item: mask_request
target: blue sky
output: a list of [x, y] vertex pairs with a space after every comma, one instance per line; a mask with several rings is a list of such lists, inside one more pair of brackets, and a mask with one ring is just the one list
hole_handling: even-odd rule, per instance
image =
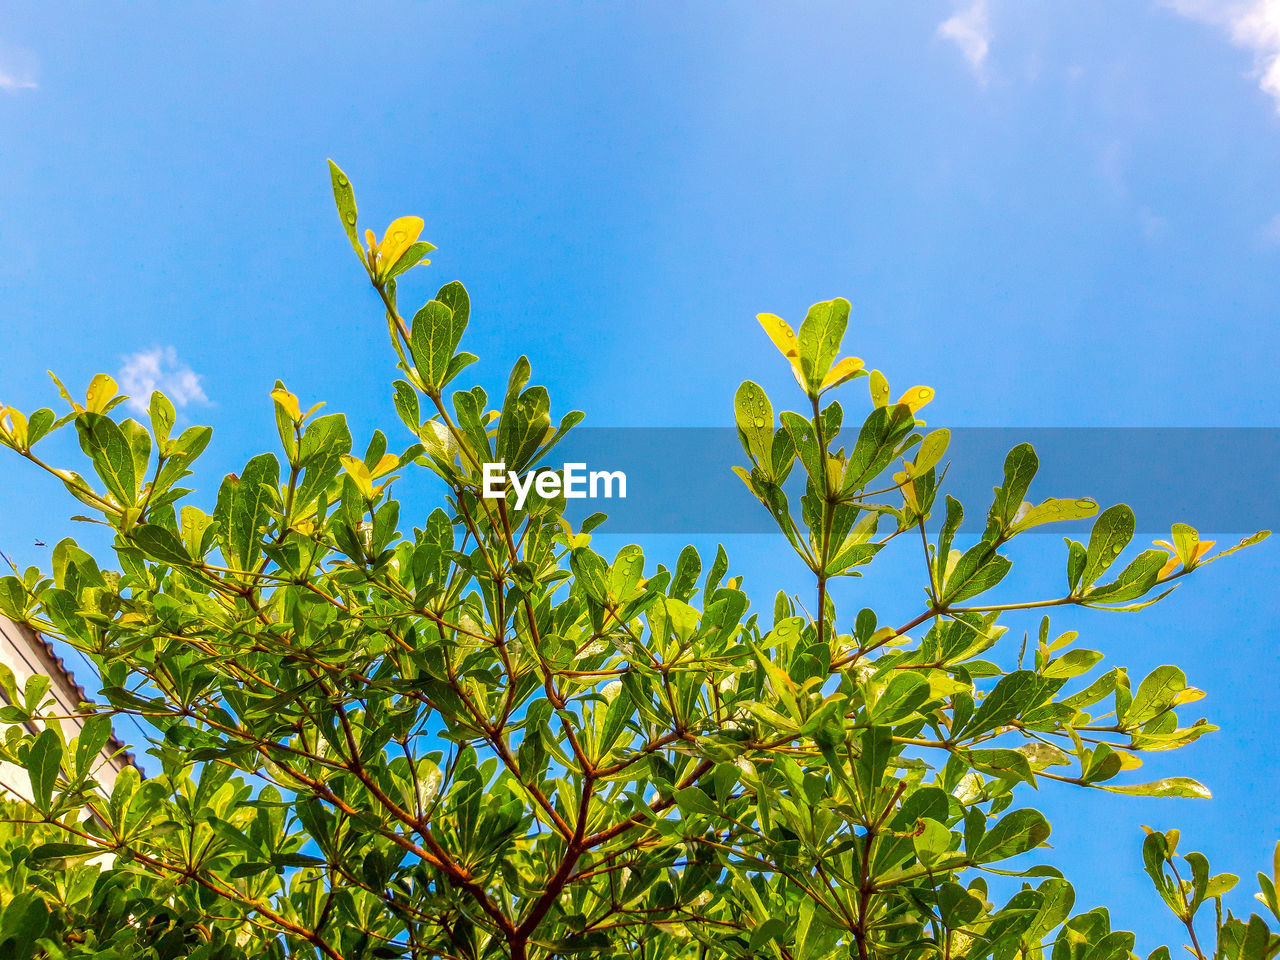
[[[476, 376], [495, 391], [516, 356], [527, 352], [558, 409], [582, 408], [595, 426], [727, 426], [735, 385], [748, 376], [785, 398], [791, 379], [751, 317], [763, 309], [797, 320], [811, 301], [846, 295], [855, 306], [846, 348], [886, 371], [894, 387], [926, 382], [938, 389], [929, 422], [949, 426], [1276, 426], [1280, 244], [1280, 2], [1020, 3], [845, 3], [459, 4], [94, 4], [60, 9], [13, 1], [0, 17], [0, 399], [26, 410], [57, 401], [44, 370], [80, 386], [99, 370], [162, 384], [187, 400], [182, 417], [216, 427], [201, 490], [272, 441], [269, 389], [277, 376], [304, 399], [347, 412], [358, 437], [393, 424], [385, 330], [332, 211], [324, 159], [332, 155], [354, 179], [362, 216], [377, 226], [408, 212], [425, 217], [435, 265], [403, 295], [422, 298], [448, 279], [463, 279], [475, 305], [465, 346], [482, 357]], [[1180, 935], [1141, 875], [1139, 823], [1183, 827], [1184, 844], [1245, 878], [1230, 903], [1241, 912], [1277, 838], [1276, 588], [1280, 548], [1269, 544], [1206, 570], [1162, 606], [1137, 617], [1086, 613], [1054, 620], [1138, 675], [1162, 661], [1183, 664], [1222, 733], [1173, 757], [1149, 761], [1148, 772], [1193, 774], [1214, 788], [1213, 802], [1138, 801], [1054, 788], [1038, 797], [1055, 824], [1053, 858], [1079, 881], [1081, 903], [1106, 902], [1146, 948]], [[21, 463], [0, 465], [0, 547], [22, 564], [48, 562], [47, 547], [76, 530], [73, 502]], [[804, 580], [769, 537], [733, 537], [730, 556], [759, 602]], [[844, 588], [842, 611], [878, 604], [888, 621], [914, 597], [890, 561], [885, 575]], [[1018, 581], [1029, 591], [1060, 589], [1061, 540], [1027, 537]], [[1274, 483], [1276, 463], [1226, 464]], [[650, 554], [671, 563], [680, 543], [654, 536]], [[1118, 823], [1119, 844], [1098, 823]]]

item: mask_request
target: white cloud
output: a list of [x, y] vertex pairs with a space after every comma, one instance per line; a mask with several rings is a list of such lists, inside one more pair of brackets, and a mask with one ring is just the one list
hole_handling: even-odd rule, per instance
[[955, 44], [980, 80], [985, 79], [985, 66], [992, 36], [988, 16], [987, 0], [975, 0], [970, 5], [958, 11], [938, 26], [937, 31], [940, 36]]
[[22, 90], [28, 90], [37, 89], [38, 85], [35, 81], [18, 76], [8, 72], [0, 67], [0, 89], [12, 93]]
[[1163, 238], [1168, 232], [1168, 221], [1163, 217], [1156, 214], [1148, 207], [1144, 206], [1138, 212], [1138, 221], [1143, 237], [1149, 241], [1157, 241]]
[[37, 63], [35, 55], [29, 50], [0, 42], [0, 91], [11, 94], [26, 90], [34, 90], [39, 87], [36, 81]]
[[1166, 5], [1182, 16], [1215, 25], [1225, 30], [1235, 45], [1252, 52], [1254, 56], [1254, 71], [1259, 87], [1276, 102], [1277, 111], [1280, 112], [1280, 0], [1166, 0]]
[[165, 346], [137, 352], [126, 357], [117, 377], [122, 392], [131, 396], [127, 405], [139, 412], [146, 412], [151, 393], [158, 388], [179, 408], [194, 402], [204, 404], [209, 402], [201, 383], [201, 376], [197, 374], [185, 363], [180, 361], [174, 346]]

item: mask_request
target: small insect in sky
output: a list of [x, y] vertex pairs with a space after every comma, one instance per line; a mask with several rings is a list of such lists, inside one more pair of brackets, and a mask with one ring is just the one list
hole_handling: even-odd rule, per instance
[[34, 546], [39, 547], [45, 547], [46, 545], [44, 541], [38, 539], [34, 541]]

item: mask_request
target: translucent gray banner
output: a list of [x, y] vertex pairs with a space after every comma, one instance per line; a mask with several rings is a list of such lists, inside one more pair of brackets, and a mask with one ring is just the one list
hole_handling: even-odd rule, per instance
[[[1027, 497], [1035, 503], [1047, 497], [1093, 497], [1103, 507], [1123, 501], [1135, 510], [1139, 533], [1166, 534], [1174, 521], [1188, 522], [1207, 533], [1243, 534], [1280, 525], [1280, 494], [1276, 483], [1280, 465], [1280, 428], [963, 428], [951, 430], [951, 445], [941, 465], [948, 467], [939, 497], [948, 492], [965, 504], [965, 530], [981, 530], [996, 485], [1002, 481], [1004, 457], [1010, 448], [1025, 441], [1034, 445], [1041, 467]], [[590, 471], [622, 471], [626, 476], [626, 498], [602, 498], [569, 499], [567, 517], [576, 520], [598, 511], [609, 515], [606, 531], [617, 534], [672, 533], [691, 534], [776, 533], [772, 519], [730, 468], [749, 464], [733, 428], [578, 428], [563, 440], [541, 466], [558, 469], [565, 463], [585, 463], [584, 489], [590, 489]], [[1037, 531], [1062, 535], [1088, 531], [1091, 519], [1043, 526]], [[798, 512], [797, 466], [786, 486]], [[899, 498], [886, 494], [880, 501], [897, 505]]]

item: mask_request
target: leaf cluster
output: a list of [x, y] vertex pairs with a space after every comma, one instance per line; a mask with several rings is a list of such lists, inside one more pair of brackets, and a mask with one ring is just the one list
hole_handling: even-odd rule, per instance
[[[1162, 797], [1208, 797], [1192, 778], [1133, 779], [1144, 753], [1181, 748], [1216, 728], [1185, 710], [1203, 696], [1170, 664], [1137, 681], [1043, 619], [1009, 670], [992, 651], [1007, 640], [1005, 618], [1062, 605], [1133, 611], [1165, 597], [1187, 573], [1221, 556], [1188, 525], [1122, 563], [1136, 530], [1132, 510], [1077, 497], [1026, 500], [1039, 461], [1028, 444], [1010, 451], [979, 539], [959, 543], [963, 506], [942, 491], [949, 434], [919, 418], [934, 391], [913, 386], [894, 402], [885, 375], [839, 353], [851, 310], [845, 299], [814, 304], [797, 332], [771, 313], [759, 319], [793, 370], [805, 402], [778, 415], [762, 387], [744, 382], [733, 407], [748, 465], [738, 472], [815, 580], [812, 602], [779, 593], [771, 611], [754, 611], [722, 548], [708, 563], [687, 547], [670, 568], [632, 545], [607, 558], [591, 547], [601, 515], [570, 525], [562, 496], [483, 496], [484, 463], [528, 475], [582, 415], [552, 417], [550, 397], [521, 357], [501, 398], [453, 384], [475, 357], [458, 349], [472, 317], [466, 288], [451, 281], [409, 317], [399, 306], [397, 283], [431, 251], [413, 217], [361, 238], [350, 180], [331, 167], [339, 218], [382, 309], [402, 376], [391, 387], [403, 448], [379, 430], [358, 448], [343, 416], [303, 405], [281, 382], [270, 393], [280, 444], [221, 481], [212, 514], [191, 503], [185, 482], [212, 434], [205, 426], [174, 433], [175, 408], [160, 392], [151, 396], [148, 423], [116, 417], [116, 384], [100, 375], [66, 415], [0, 409], [0, 442], [54, 475], [115, 536], [109, 564], [64, 539], [48, 572], [33, 569], [0, 579], [0, 613], [80, 648], [100, 671], [105, 704], [85, 705], [76, 737], [37, 681], [20, 691], [6, 673], [0, 758], [26, 771], [30, 791], [0, 816], [0, 947], [17, 956], [426, 958], [689, 957], [1107, 958], [1128, 956], [1134, 944], [1101, 907], [1075, 913], [1076, 891], [1042, 856], [1051, 825], [1018, 797], [1043, 785]], [[1219, 905], [1217, 957], [1271, 958], [1280, 944], [1262, 921], [1219, 916], [1226, 881], [1189, 853], [1190, 881], [1166, 875], [1177, 841], [1153, 832], [1145, 850], [1153, 881], [1193, 938], [1196, 911], [1210, 899]], [[923, 587], [919, 613], [903, 624], [881, 624], [873, 608], [838, 612], [829, 582], [862, 575], [891, 540], [919, 541]], [[1067, 540], [1063, 594], [1013, 603], [989, 599], [1011, 570], [1010, 540], [1049, 522], [1097, 516], [1087, 543]], [[129, 715], [151, 730], [148, 779], [131, 768], [108, 786], [95, 773], [114, 718]], [[439, 476], [449, 493], [427, 517], [402, 518], [394, 481], [415, 469]], [[35, 445], [72, 423], [93, 476], [45, 463]], [[833, 391], [865, 379], [870, 393], [865, 416], [850, 427]], [[1023, 879], [1002, 904], [987, 884], [993, 874]], [[1274, 879], [1262, 878], [1263, 899], [1275, 912]]]

